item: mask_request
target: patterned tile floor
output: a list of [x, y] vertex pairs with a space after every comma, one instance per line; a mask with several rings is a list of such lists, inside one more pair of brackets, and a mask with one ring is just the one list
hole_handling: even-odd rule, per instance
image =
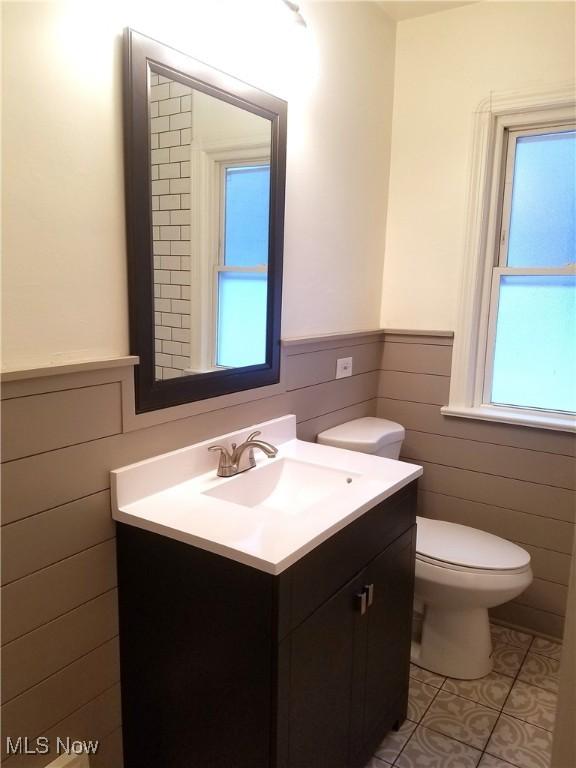
[[402, 768], [548, 768], [549, 764], [556, 704], [561, 644], [493, 624], [491, 628], [494, 653], [494, 672], [479, 680], [463, 681], [441, 677], [411, 664], [408, 718], [399, 731], [388, 734], [366, 768], [385, 768], [391, 765]]

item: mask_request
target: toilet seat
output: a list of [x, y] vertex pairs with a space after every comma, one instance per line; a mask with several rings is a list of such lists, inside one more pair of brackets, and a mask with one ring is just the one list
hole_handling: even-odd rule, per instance
[[497, 536], [464, 525], [443, 521], [417, 517], [417, 530], [416, 559], [447, 569], [472, 573], [508, 574], [525, 572], [530, 566], [530, 555], [521, 547]]
[[524, 567], [504, 569], [472, 568], [474, 567], [446, 562], [432, 557], [416, 553], [416, 560], [422, 562], [447, 570], [475, 574], [507, 575], [524, 573], [530, 569], [529, 563]]

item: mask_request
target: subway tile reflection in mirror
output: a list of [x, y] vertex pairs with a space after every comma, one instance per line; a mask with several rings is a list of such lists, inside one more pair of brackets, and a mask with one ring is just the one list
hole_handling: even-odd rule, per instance
[[271, 128], [270, 120], [157, 73], [150, 66], [148, 90], [152, 227], [154, 266], [155, 354], [155, 378], [163, 380], [191, 374], [259, 364], [266, 361], [267, 279], [269, 240]]

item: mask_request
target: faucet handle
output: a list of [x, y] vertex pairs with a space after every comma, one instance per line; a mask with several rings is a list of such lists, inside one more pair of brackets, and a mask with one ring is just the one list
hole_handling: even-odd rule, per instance
[[213, 452], [220, 451], [220, 457], [217, 472], [218, 476], [228, 477], [233, 473], [233, 465], [234, 467], [233, 458], [227, 448], [221, 445], [213, 445], [208, 447], [209, 451]]
[[229, 455], [228, 449], [224, 446], [215, 444], [215, 445], [210, 446], [208, 447], [208, 451], [215, 452], [215, 451], [219, 451], [223, 454]]
[[248, 435], [246, 442], [248, 442], [252, 440], [261, 434], [261, 430], [256, 430]]

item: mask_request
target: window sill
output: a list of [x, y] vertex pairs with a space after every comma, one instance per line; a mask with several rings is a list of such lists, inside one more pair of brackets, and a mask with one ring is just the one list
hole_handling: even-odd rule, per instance
[[448, 406], [441, 407], [441, 413], [446, 416], [483, 420], [544, 429], [571, 432], [576, 432], [576, 417], [571, 414], [543, 412], [524, 409], [500, 406], [490, 406], [486, 405], [467, 407]]

